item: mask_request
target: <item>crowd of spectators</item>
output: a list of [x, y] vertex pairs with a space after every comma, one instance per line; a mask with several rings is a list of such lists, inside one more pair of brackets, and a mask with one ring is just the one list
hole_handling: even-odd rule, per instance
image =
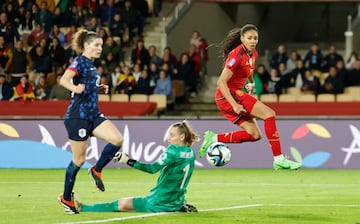
[[[208, 59], [207, 42], [198, 31], [194, 31], [189, 40], [189, 48], [184, 50], [179, 57], [173, 54], [171, 48], [167, 47], [159, 54], [156, 45], [146, 46], [143, 37], [143, 30], [146, 23], [146, 18], [150, 16], [147, 0], [107, 0], [100, 4], [99, 1], [74, 1], [62, 0], [58, 1], [50, 0], [40, 0], [14, 1], [8, 0], [1, 5], [0, 22], [0, 86], [8, 86], [13, 88], [2, 87], [0, 100], [35, 99], [41, 100], [48, 99], [70, 99], [70, 93], [56, 82], [77, 54], [71, 47], [72, 37], [77, 30], [83, 28], [100, 33], [104, 41], [102, 57], [96, 63], [101, 78], [101, 82], [110, 86], [110, 94], [118, 94], [122, 93], [130, 95], [135, 93], [146, 94], [158, 93], [167, 95], [168, 100], [173, 98], [172, 81], [181, 79], [184, 83], [184, 95], [189, 96], [195, 96], [198, 91], [200, 75], [207, 75], [206, 63]], [[153, 16], [158, 16], [162, 0], [155, 0]], [[130, 61], [126, 62], [123, 47], [132, 47]]]
[[349, 86], [360, 86], [360, 58], [356, 52], [352, 52], [349, 58], [345, 60], [342, 55], [338, 53], [335, 45], [331, 44], [328, 48], [326, 54], [323, 54], [317, 43], [312, 43], [310, 49], [305, 55], [301, 55], [297, 50], [293, 50], [288, 54], [285, 44], [279, 44], [276, 52], [271, 55], [268, 66], [264, 64], [259, 64], [254, 74], [256, 82], [256, 93], [259, 97], [263, 94], [280, 94], [287, 93], [288, 87], [296, 87], [300, 89], [302, 93], [320, 94], [324, 93], [337, 94], [343, 93], [345, 88]]

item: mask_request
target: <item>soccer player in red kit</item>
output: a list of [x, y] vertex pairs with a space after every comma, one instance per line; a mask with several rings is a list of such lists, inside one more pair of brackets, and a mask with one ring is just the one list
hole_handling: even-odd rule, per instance
[[[275, 119], [275, 112], [266, 105], [259, 101], [251, 95], [255, 86], [253, 76], [255, 68], [255, 61], [258, 55], [255, 48], [258, 42], [258, 31], [257, 27], [251, 24], [247, 24], [240, 28], [236, 28], [232, 29], [220, 44], [225, 61], [222, 72], [217, 81], [217, 87], [215, 95], [215, 101], [218, 108], [229, 121], [243, 129], [230, 132], [222, 133], [217, 134], [211, 131], [206, 131], [201, 145], [199, 151], [199, 156], [203, 157], [211, 143], [219, 141], [225, 143], [239, 143], [259, 140], [262, 136], [259, 128], [257, 125], [255, 118], [264, 119], [264, 129], [274, 157], [273, 167], [276, 170], [282, 169], [295, 170], [301, 167], [301, 164], [290, 160], [283, 156]], [[245, 87], [248, 93], [241, 91]]]

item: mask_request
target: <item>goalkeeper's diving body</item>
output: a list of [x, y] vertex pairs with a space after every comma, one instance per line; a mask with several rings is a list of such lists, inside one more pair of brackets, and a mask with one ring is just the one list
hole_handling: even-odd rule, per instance
[[199, 140], [198, 135], [193, 132], [187, 121], [173, 123], [168, 130], [168, 146], [165, 150], [154, 163], [143, 163], [130, 158], [126, 153], [118, 152], [114, 158], [114, 162], [126, 164], [136, 169], [153, 174], [160, 171], [160, 175], [157, 181], [157, 185], [151, 190], [147, 196], [141, 197], [128, 197], [119, 199], [111, 202], [88, 205], [78, 201], [76, 198], [75, 203], [80, 212], [118, 212], [122, 211], [131, 212], [173, 212], [177, 211], [188, 212], [197, 212], [196, 207], [185, 202], [185, 195], [195, 164], [195, 152], [191, 146], [194, 142]]

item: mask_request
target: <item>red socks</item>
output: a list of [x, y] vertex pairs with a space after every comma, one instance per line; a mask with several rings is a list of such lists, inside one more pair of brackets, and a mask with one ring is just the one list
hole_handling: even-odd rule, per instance
[[228, 143], [239, 143], [249, 141], [255, 141], [255, 139], [245, 131], [243, 130], [239, 130], [237, 131], [224, 133], [222, 134], [218, 134], [218, 140], [219, 142]]
[[277, 156], [282, 154], [282, 153], [279, 136], [276, 126], [275, 117], [271, 117], [264, 120], [264, 126], [266, 135], [270, 145], [271, 151], [272, 149], [273, 156]]

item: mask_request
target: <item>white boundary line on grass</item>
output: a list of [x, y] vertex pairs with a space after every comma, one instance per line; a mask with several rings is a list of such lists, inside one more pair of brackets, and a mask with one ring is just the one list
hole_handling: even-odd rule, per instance
[[[76, 222], [58, 223], [59, 224], [79, 224], [98, 223], [103, 223], [115, 221], [119, 221], [124, 220], [141, 218], [157, 216], [164, 215], [168, 215], [177, 214], [177, 212], [165, 212], [163, 213], [154, 213], [141, 215], [122, 217], [115, 218], [100, 220], [96, 220], [80, 221]], [[239, 209], [246, 208], [263, 206], [265, 204], [251, 204], [249, 205], [234, 206], [230, 207], [218, 208], [209, 209], [199, 210], [199, 212], [217, 211], [228, 210]]]

